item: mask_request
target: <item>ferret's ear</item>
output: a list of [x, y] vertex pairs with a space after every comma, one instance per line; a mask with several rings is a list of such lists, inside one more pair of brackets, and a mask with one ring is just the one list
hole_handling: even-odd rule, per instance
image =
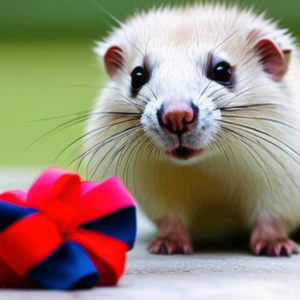
[[111, 46], [106, 52], [104, 55], [103, 60], [104, 58], [104, 63], [106, 71], [111, 78], [114, 77], [114, 76], [118, 70], [119, 69], [123, 66], [123, 52], [121, 48], [117, 46]]
[[290, 58], [291, 50], [284, 50], [280, 49], [279, 45], [273, 40], [269, 38], [262, 38], [257, 41], [255, 45], [255, 49], [260, 57], [260, 61], [262, 64], [264, 72], [273, 80], [277, 82], [281, 80], [288, 68]]

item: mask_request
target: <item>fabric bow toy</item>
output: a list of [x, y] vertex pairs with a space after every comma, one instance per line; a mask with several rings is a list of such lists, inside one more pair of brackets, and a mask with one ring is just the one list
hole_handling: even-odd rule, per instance
[[45, 170], [37, 179], [27, 193], [19, 190], [8, 191], [0, 194], [0, 287], [15, 287], [19, 288], [34, 287], [49, 289], [60, 289], [64, 290], [105, 285], [115, 285], [122, 274], [124, 270], [126, 251], [133, 247], [136, 234], [136, 214], [134, 202], [128, 192], [116, 177], [112, 177], [101, 183], [91, 182], [81, 182], [78, 174], [52, 167]]

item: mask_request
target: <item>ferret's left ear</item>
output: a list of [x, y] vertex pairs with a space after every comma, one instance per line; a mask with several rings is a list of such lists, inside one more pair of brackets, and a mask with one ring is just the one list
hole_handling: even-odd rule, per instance
[[105, 53], [103, 58], [106, 71], [111, 78], [112, 78], [123, 65], [123, 52], [121, 48], [117, 46], [111, 46]]
[[287, 71], [290, 59], [291, 50], [284, 50], [280, 49], [279, 45], [273, 40], [269, 38], [260, 38], [255, 45], [255, 49], [260, 57], [260, 61], [263, 67], [264, 72], [273, 80], [277, 82], [280, 81], [286, 72]]

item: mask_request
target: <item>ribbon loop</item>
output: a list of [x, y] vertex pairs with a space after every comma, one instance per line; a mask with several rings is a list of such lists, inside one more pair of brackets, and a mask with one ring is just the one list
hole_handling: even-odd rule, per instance
[[78, 243], [70, 242], [64, 242], [60, 247], [45, 260], [28, 272], [28, 278], [37, 283], [43, 288], [52, 289], [61, 289], [66, 290], [78, 288], [79, 289], [90, 288], [96, 285], [99, 280], [99, 275], [95, 267], [88, 257], [85, 251]]
[[41, 174], [31, 187], [28, 193], [27, 204], [34, 208], [35, 208], [44, 213], [55, 222], [60, 232], [65, 235], [72, 231], [78, 226], [81, 195], [81, 187], [80, 178], [76, 173], [66, 172], [57, 168], [49, 168]]

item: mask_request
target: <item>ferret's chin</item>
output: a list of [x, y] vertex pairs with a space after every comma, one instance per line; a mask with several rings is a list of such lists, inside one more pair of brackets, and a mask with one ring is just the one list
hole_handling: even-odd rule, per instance
[[195, 160], [194, 159], [198, 157], [203, 153], [203, 149], [199, 148], [200, 149], [195, 148], [180, 146], [179, 147], [169, 150], [166, 151], [166, 154], [175, 160], [181, 163], [185, 164]]

